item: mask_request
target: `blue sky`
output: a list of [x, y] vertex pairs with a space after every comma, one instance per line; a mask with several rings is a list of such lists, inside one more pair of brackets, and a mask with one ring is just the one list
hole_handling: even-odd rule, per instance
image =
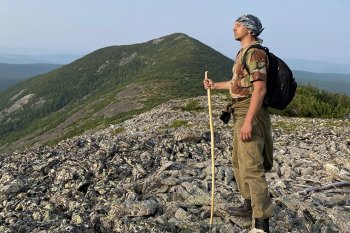
[[350, 29], [350, 21], [347, 17], [350, 6], [350, 1], [346, 0], [265, 0], [246, 0], [242, 1], [224, 0], [127, 0], [0, 0], [0, 53], [35, 54], [53, 54], [62, 53], [85, 54], [100, 48], [112, 45], [123, 45], [143, 42], [176, 32], [181, 32], [201, 41], [229, 57], [233, 58], [239, 48], [239, 43], [233, 40], [232, 26], [235, 19], [242, 14], [250, 13], [259, 17], [265, 29], [261, 36], [265, 45], [278, 55], [285, 58], [295, 58], [330, 61], [342, 63], [350, 63]]

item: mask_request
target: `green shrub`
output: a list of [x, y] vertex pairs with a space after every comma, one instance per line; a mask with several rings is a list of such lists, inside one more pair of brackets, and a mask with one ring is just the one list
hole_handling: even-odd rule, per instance
[[116, 135], [120, 134], [126, 131], [124, 127], [119, 127], [113, 130], [113, 134]]
[[318, 89], [314, 87], [310, 86], [299, 86], [296, 94], [293, 100], [290, 104], [286, 109], [282, 111], [270, 109], [271, 113], [281, 115], [293, 117], [294, 116], [300, 117], [323, 118], [345, 118], [349, 116], [350, 112], [350, 97], [344, 94], [337, 94]]
[[180, 109], [183, 111], [200, 111], [204, 110], [204, 107], [200, 105], [199, 100], [195, 99], [193, 100], [189, 100], [186, 105], [181, 107]]
[[189, 126], [188, 121], [179, 119], [176, 120], [175, 120], [171, 123], [170, 127], [175, 128], [181, 127], [184, 126]]

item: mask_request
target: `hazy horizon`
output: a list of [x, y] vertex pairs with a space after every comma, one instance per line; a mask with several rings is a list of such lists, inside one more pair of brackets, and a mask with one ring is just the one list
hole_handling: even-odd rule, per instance
[[[129, 45], [146, 42], [150, 40], [160, 38], [156, 37], [148, 40], [127, 44], [113, 44], [99, 47], [87, 52], [74, 50], [58, 50], [46, 48], [47, 49], [39, 48], [12, 48], [0, 47], [0, 55], [18, 56], [16, 55], [22, 56], [35, 57], [35, 56], [39, 57], [46, 56], [71, 56], [78, 57], [86, 55], [92, 52], [101, 48], [110, 46]], [[282, 57], [283, 59], [296, 60], [302, 61], [302, 60], [314, 62], [322, 62], [332, 64], [338, 64], [346, 65], [350, 64], [350, 57], [339, 57], [332, 58], [312, 58], [290, 57]], [[215, 49], [226, 56], [232, 59], [233, 57], [226, 54], [222, 51], [217, 50], [217, 48], [213, 47], [211, 48]], [[170, 34], [164, 35], [159, 37], [168, 36]], [[197, 40], [198, 38], [193, 37]], [[175, 33], [177, 32], [172, 32]], [[181, 33], [183, 32], [178, 32]]]

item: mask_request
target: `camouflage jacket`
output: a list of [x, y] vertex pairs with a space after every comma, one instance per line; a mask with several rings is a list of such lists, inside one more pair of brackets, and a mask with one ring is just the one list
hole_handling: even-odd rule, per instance
[[[244, 70], [242, 61], [244, 53], [246, 52], [247, 48], [244, 49], [242, 48], [237, 55], [235, 62], [232, 69], [233, 76], [232, 77], [230, 91], [231, 97], [234, 98], [243, 97], [251, 95], [253, 91], [253, 82], [259, 80], [266, 81], [267, 77], [268, 57], [265, 51], [255, 48], [249, 49], [246, 58], [246, 64], [248, 68], [249, 66], [250, 76], [245, 68]], [[253, 44], [258, 43], [257, 41]]]

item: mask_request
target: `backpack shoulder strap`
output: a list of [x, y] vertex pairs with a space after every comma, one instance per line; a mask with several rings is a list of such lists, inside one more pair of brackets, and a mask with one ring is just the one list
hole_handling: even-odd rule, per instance
[[242, 60], [243, 67], [248, 73], [250, 76], [250, 72], [249, 67], [248, 67], [246, 62], [247, 56], [248, 51], [253, 48], [256, 48], [264, 50], [267, 54], [269, 54], [269, 50], [268, 48], [263, 46], [259, 44], [253, 44], [255, 45], [251, 45], [249, 48], [248, 47], [244, 53]]

